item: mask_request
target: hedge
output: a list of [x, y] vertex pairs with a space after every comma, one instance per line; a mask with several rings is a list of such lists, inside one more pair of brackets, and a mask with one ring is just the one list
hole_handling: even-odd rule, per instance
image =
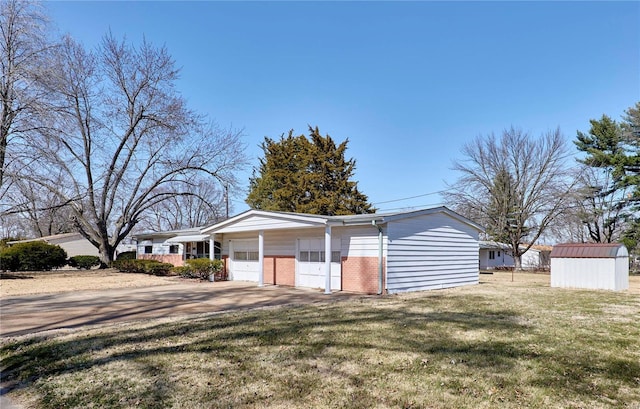
[[116, 260], [112, 263], [112, 267], [117, 268], [120, 272], [133, 273], [140, 273], [161, 276], [166, 276], [171, 274], [173, 267], [173, 265], [169, 263], [163, 263], [156, 260], [131, 260], [125, 259], [123, 260]]
[[74, 267], [78, 269], [90, 269], [101, 264], [98, 256], [88, 255], [79, 255], [77, 256], [73, 256], [69, 258], [68, 262], [69, 266]]

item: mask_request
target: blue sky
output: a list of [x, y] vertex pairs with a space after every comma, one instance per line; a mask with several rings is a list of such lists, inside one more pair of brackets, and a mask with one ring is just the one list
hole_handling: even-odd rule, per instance
[[[640, 2], [48, 2], [50, 16], [61, 32], [66, 32], [89, 47], [96, 45], [107, 31], [138, 43], [144, 38], [157, 45], [165, 45], [182, 70], [179, 88], [192, 107], [227, 127], [244, 128], [248, 154], [256, 166], [264, 136], [276, 138], [294, 128], [296, 134], [307, 133], [307, 125], [317, 126], [338, 141], [349, 139], [348, 155], [357, 159], [356, 178], [360, 188], [380, 210], [441, 205], [438, 193], [457, 178], [451, 169], [453, 159], [461, 159], [460, 147], [475, 136], [497, 133], [513, 125], [536, 135], [559, 127], [569, 142], [574, 139], [577, 130], [588, 131], [588, 120], [606, 114], [617, 119], [640, 98]], [[235, 212], [247, 210], [242, 191], [233, 201]], [[251, 170], [240, 177], [248, 182]]]

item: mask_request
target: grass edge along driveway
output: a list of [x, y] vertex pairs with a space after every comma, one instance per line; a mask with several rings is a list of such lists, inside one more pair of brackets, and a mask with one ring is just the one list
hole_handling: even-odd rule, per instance
[[8, 396], [35, 408], [134, 407], [159, 408], [229, 407], [470, 408], [496, 407], [565, 408], [591, 407], [640, 408], [640, 298], [637, 294], [556, 289], [530, 283], [505, 285], [493, 282], [462, 288], [315, 305], [240, 312], [161, 323], [153, 321], [111, 326], [73, 332], [3, 340], [0, 349], [2, 380], [14, 388]]

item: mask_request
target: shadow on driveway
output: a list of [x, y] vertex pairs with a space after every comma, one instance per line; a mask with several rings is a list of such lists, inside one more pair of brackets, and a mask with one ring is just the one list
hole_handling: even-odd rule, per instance
[[169, 317], [292, 304], [305, 304], [363, 297], [362, 295], [337, 292], [326, 296], [322, 291], [273, 286], [257, 287], [256, 283], [228, 282], [192, 282], [158, 286], [92, 291], [84, 291], [21, 296], [3, 297], [1, 301], [1, 314], [0, 337], [8, 337], [58, 329], [75, 328], [90, 325]]

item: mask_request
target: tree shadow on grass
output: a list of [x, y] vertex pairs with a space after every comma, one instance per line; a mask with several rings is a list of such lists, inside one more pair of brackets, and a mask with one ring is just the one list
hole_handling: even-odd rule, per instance
[[1, 272], [3, 273], [0, 273], [0, 280], [6, 280], [25, 279], [35, 279], [33, 278], [35, 277], [22, 274], [18, 274], [5, 272]]
[[[425, 297], [425, 299], [391, 300], [398, 305], [391, 308], [383, 301], [281, 308], [188, 319], [174, 323], [102, 328], [84, 335], [64, 337], [33, 337], [5, 343], [0, 349], [2, 360], [1, 380], [9, 389], [37, 387], [44, 398], [41, 405], [55, 407], [80, 407], [90, 403], [112, 407], [164, 407], [173, 405], [172, 378], [181, 359], [198, 357], [206, 361], [196, 371], [209, 379], [207, 388], [195, 387], [192, 391], [195, 406], [207, 403], [213, 407], [275, 404], [303, 407], [308, 396], [322, 396], [330, 385], [335, 385], [332, 406], [370, 407], [380, 404], [379, 391], [369, 386], [390, 375], [425, 381], [425, 375], [452, 360], [448, 376], [461, 378], [490, 372], [497, 381], [513, 386], [521, 382], [515, 371], [522, 361], [550, 362], [550, 368], [539, 372], [529, 381], [531, 386], [545, 388], [556, 394], [572, 396], [579, 400], [593, 398], [594, 390], [586, 378], [590, 374], [603, 375], [632, 388], [640, 370], [638, 364], [625, 359], [590, 356], [579, 351], [534, 351], [530, 344], [538, 342], [535, 328], [515, 311], [484, 306], [481, 311], [457, 308], [438, 312], [438, 297]], [[110, 374], [121, 381], [103, 381], [101, 388], [94, 385], [60, 391], [48, 389], [46, 380], [68, 375], [84, 376], [93, 370], [120, 363], [150, 382], [129, 385], [123, 374]], [[391, 392], [387, 404], [400, 404], [404, 396]], [[491, 337], [466, 337], [460, 335], [490, 333]], [[117, 389], [114, 382], [122, 382], [125, 387]], [[419, 311], [427, 303], [431, 309]], [[452, 388], [460, 389], [461, 385], [452, 383]], [[525, 335], [512, 338], [516, 332]], [[122, 392], [131, 387], [132, 393]], [[372, 362], [377, 356], [380, 362]]]

